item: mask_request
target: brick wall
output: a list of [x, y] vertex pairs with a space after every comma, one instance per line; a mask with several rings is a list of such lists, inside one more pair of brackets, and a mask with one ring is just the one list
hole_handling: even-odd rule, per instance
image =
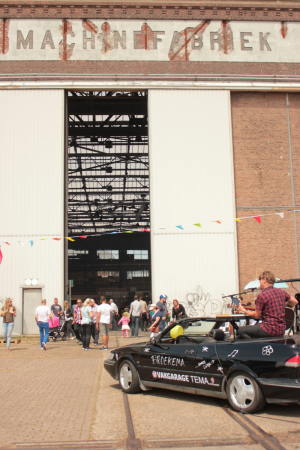
[[[255, 279], [261, 269], [273, 271], [278, 278], [297, 277], [294, 225], [294, 215], [286, 211], [292, 208], [292, 199], [286, 95], [285, 93], [255, 93], [244, 92], [231, 94], [234, 162], [237, 217], [241, 217], [265, 214], [272, 214], [261, 218], [261, 225], [253, 219], [244, 220], [237, 224], [239, 280], [241, 289], [251, 280]], [[300, 98], [299, 94], [289, 94], [290, 112], [291, 144], [293, 160], [294, 186], [296, 205], [300, 203], [300, 181], [297, 177], [299, 172], [299, 148]], [[298, 246], [300, 250], [300, 218], [298, 214], [297, 218], [298, 238]], [[277, 212], [284, 212], [284, 220], [278, 215], [273, 215]]]

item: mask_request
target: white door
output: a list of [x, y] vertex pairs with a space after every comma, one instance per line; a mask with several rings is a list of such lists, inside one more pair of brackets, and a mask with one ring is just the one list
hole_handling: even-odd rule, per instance
[[41, 305], [42, 295], [42, 289], [24, 289], [23, 292], [23, 335], [32, 335], [40, 333], [35, 320], [35, 311], [37, 307]]
[[237, 261], [234, 183], [230, 108], [230, 91], [190, 90], [161, 90], [149, 91], [149, 135], [151, 223], [152, 277], [153, 302], [157, 302], [161, 293], [169, 296], [168, 302], [177, 299], [184, 305], [189, 316], [208, 316], [212, 314], [225, 312], [227, 308], [221, 294], [237, 293]]

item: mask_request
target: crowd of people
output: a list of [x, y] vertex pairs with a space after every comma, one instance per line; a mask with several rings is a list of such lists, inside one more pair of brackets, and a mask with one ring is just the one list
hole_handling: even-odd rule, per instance
[[[87, 298], [84, 302], [79, 298], [75, 304], [71, 306], [68, 301], [64, 301], [64, 310], [55, 297], [53, 305], [49, 309], [44, 298], [41, 303], [36, 309], [35, 318], [40, 334], [40, 348], [46, 351], [49, 334], [49, 330], [63, 324], [64, 332], [67, 339], [77, 339], [83, 350], [90, 350], [91, 336], [93, 340], [93, 345], [97, 346], [101, 335], [103, 344], [100, 350], [108, 350], [109, 330], [117, 331], [121, 324], [122, 338], [129, 338], [130, 329], [132, 338], [138, 337], [140, 327], [142, 331], [151, 331], [150, 337], [154, 337], [164, 330], [169, 321], [177, 321], [188, 317], [184, 307], [174, 298], [173, 303], [172, 314], [168, 313], [166, 295], [160, 295], [160, 299], [156, 304], [146, 303], [141, 296], [135, 296], [129, 307], [124, 309], [120, 316], [118, 307], [112, 298], [107, 304], [105, 295], [101, 297], [99, 306], [94, 299]], [[285, 321], [284, 317], [286, 305], [293, 308], [299, 303], [296, 299], [280, 289], [274, 289], [275, 277], [271, 272], [264, 271], [259, 278], [261, 292], [257, 297], [255, 311], [249, 311], [239, 304], [238, 311], [260, 321], [257, 325], [249, 325], [240, 327], [238, 334], [239, 338], [254, 338], [272, 336], [283, 336], [285, 329]], [[0, 314], [3, 318], [3, 333], [7, 346], [6, 350], [10, 352], [10, 345], [14, 321], [17, 314], [11, 298], [7, 298]]]
[[[130, 329], [132, 338], [138, 337], [140, 331], [151, 331], [151, 337], [156, 335], [163, 330], [170, 319], [167, 309], [167, 295], [161, 295], [158, 304], [147, 303], [142, 296], [135, 296], [128, 309], [126, 306], [120, 315], [118, 306], [111, 298], [107, 304], [105, 296], [101, 296], [99, 306], [94, 299], [87, 298], [84, 302], [79, 298], [75, 304], [71, 306], [68, 301], [64, 301], [64, 309], [59, 303], [56, 297], [51, 307], [47, 306], [46, 299], [42, 299], [41, 305], [36, 308], [35, 318], [40, 334], [40, 348], [46, 351], [49, 333], [60, 326], [67, 339], [77, 339], [83, 350], [90, 350], [90, 345], [99, 345], [99, 336], [101, 335], [103, 344], [100, 350], [108, 350], [109, 330], [117, 331], [121, 324], [122, 338], [129, 338]], [[14, 322], [17, 313], [12, 301], [9, 297], [2, 308], [1, 313], [3, 320], [3, 333], [7, 346], [7, 351], [10, 351], [10, 345]], [[186, 317], [184, 307], [175, 300], [173, 300], [172, 320], [177, 320]], [[91, 344], [91, 337], [94, 342]]]

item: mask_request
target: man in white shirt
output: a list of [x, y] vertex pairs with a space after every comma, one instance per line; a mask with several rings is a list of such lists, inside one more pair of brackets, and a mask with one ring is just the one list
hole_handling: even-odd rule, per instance
[[129, 315], [131, 316], [132, 322], [132, 336], [130, 337], [138, 337], [139, 326], [139, 322], [142, 315], [142, 307], [137, 295], [136, 295], [133, 302], [132, 303], [131, 302]]
[[35, 317], [36, 322], [39, 328], [40, 334], [40, 341], [41, 349], [46, 350], [46, 344], [48, 339], [49, 331], [49, 325], [48, 320], [50, 319], [53, 326], [53, 324], [52, 317], [50, 309], [46, 304], [46, 299], [42, 299], [41, 304], [42, 305], [36, 308]]
[[116, 304], [114, 303], [113, 299], [110, 299], [109, 302], [110, 307], [111, 307], [113, 312], [112, 319], [112, 330], [114, 331], [118, 331], [116, 316], [117, 314], [118, 316], [118, 308]]
[[103, 296], [101, 296], [100, 301], [101, 302], [100, 306], [98, 306], [96, 325], [97, 330], [101, 329], [100, 330], [100, 334], [101, 332], [103, 343], [103, 347], [99, 350], [107, 350], [108, 348], [109, 335], [109, 330], [112, 326], [112, 318], [113, 312], [111, 306], [108, 304], [106, 304], [106, 298]]

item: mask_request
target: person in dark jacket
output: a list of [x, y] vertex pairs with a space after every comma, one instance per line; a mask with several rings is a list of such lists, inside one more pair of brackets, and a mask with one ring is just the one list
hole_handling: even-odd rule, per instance
[[[75, 338], [75, 334], [72, 329], [73, 313], [71, 306], [70, 306], [68, 301], [64, 301], [64, 311], [65, 319], [67, 326], [67, 335], [69, 339], [73, 339]], [[73, 337], [70, 336], [74, 335], [73, 336]]]
[[173, 301], [172, 318], [175, 321], [177, 321], [181, 319], [186, 318], [186, 314], [185, 309], [183, 306], [184, 305], [179, 304], [178, 300], [174, 299]]

